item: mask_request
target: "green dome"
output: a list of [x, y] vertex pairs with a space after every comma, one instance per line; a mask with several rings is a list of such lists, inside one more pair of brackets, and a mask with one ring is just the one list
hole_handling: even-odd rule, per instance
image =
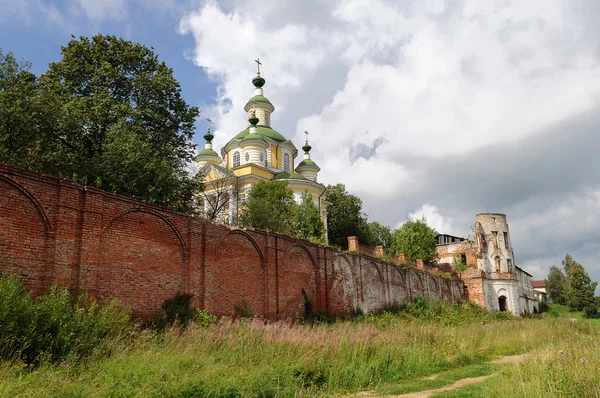
[[254, 104], [255, 105], [261, 105], [265, 106], [269, 109], [270, 113], [274, 111], [274, 107], [272, 104], [265, 96], [261, 95], [256, 95], [250, 99], [245, 106], [244, 109], [247, 113], [252, 107], [253, 109], [253, 102]]
[[316, 163], [310, 159], [304, 159], [298, 164], [297, 168], [301, 167], [302, 166], [307, 166], [318, 167]]
[[[269, 127], [259, 125], [257, 128], [257, 135], [263, 137], [267, 137], [272, 139], [276, 141], [283, 142], [287, 141], [287, 139], [281, 135], [281, 134], [274, 130]], [[250, 135], [249, 128], [247, 128], [234, 137], [234, 139], [245, 139]]]
[[214, 150], [210, 149], [204, 149], [197, 154], [196, 157], [197, 158], [201, 156], [212, 156], [219, 157], [219, 156]]
[[288, 172], [284, 171], [277, 174], [272, 178], [273, 180], [286, 179], [293, 179], [308, 180], [300, 174], [297, 173], [292, 171], [293, 172]]
[[253, 85], [258, 88], [262, 88], [265, 83], [265, 79], [263, 78], [259, 75], [257, 75], [252, 81]]

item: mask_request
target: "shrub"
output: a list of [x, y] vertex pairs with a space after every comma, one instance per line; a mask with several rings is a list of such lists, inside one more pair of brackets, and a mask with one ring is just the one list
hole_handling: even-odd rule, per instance
[[204, 309], [197, 309], [195, 317], [195, 321], [196, 325], [202, 328], [207, 328], [209, 325], [214, 324], [218, 322], [218, 317], [215, 315], [211, 314], [208, 310]]
[[[108, 339], [120, 339], [134, 328], [126, 310], [122, 308], [114, 301], [102, 307], [94, 300], [84, 296], [74, 301], [67, 289], [52, 287], [48, 292], [34, 300], [19, 280], [13, 277], [0, 277], [0, 356], [7, 358], [19, 357], [28, 363], [39, 363], [42, 359], [59, 360], [70, 358], [77, 360], [88, 356], [104, 342]], [[105, 349], [110, 350], [109, 345], [105, 345]]]
[[233, 308], [236, 316], [240, 318], [249, 318], [253, 316], [254, 316], [254, 312], [250, 309], [248, 301], [244, 299], [240, 302], [236, 304], [234, 304]]
[[189, 321], [193, 320], [195, 315], [195, 310], [191, 302], [193, 295], [191, 294], [182, 294], [180, 293], [173, 297], [164, 301], [161, 306], [161, 312], [157, 321], [157, 328], [162, 329], [171, 326], [187, 327]]

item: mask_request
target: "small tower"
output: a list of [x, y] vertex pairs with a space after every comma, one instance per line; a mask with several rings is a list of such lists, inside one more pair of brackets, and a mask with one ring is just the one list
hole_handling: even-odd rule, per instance
[[321, 170], [316, 163], [310, 159], [310, 151], [312, 148], [308, 143], [308, 133], [309, 132], [305, 131], [306, 137], [305, 145], [301, 148], [305, 151], [303, 159], [296, 168], [296, 172], [300, 174], [305, 178], [313, 182], [317, 182], [317, 173]]
[[206, 140], [205, 149], [198, 153], [194, 160], [201, 166], [207, 163], [212, 163], [218, 165], [222, 163], [223, 161], [219, 155], [212, 149], [212, 141], [215, 136], [211, 133], [210, 124], [211, 120], [207, 117], [207, 131], [203, 138]]
[[267, 161], [266, 156], [266, 151], [268, 144], [258, 133], [257, 124], [259, 120], [254, 109], [251, 109], [250, 116], [248, 120], [250, 125], [249, 129], [249, 133], [245, 139], [240, 142], [239, 147], [242, 149], [244, 158], [241, 161], [241, 165], [248, 163], [252, 163], [265, 166]]

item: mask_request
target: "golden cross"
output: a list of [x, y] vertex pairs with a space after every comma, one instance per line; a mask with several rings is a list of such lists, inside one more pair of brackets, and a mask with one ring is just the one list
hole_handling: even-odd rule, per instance
[[308, 134], [309, 134], [307, 130], [304, 131], [306, 132], [304, 132], [306, 136], [306, 143], [308, 143]]
[[261, 63], [259, 58], [258, 58], [254, 61], [257, 63], [258, 71], [258, 75], [260, 75], [260, 65], [262, 65], [262, 63]]

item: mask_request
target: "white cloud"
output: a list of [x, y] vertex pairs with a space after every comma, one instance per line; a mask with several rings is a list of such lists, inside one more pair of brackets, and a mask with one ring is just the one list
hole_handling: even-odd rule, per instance
[[449, 217], [443, 217], [439, 212], [436, 206], [429, 204], [423, 204], [422, 207], [413, 212], [409, 214], [409, 219], [414, 221], [415, 220], [419, 220], [424, 217], [428, 225], [435, 229], [438, 233], [449, 234], [451, 235], [456, 233], [453, 226], [453, 219]]
[[86, 17], [98, 27], [106, 19], [122, 20], [127, 18], [127, 0], [71, 0], [72, 7], [79, 7], [85, 13]]
[[[217, 121], [216, 146], [221, 146], [246, 126], [244, 104], [253, 94], [254, 59], [258, 56], [264, 61], [265, 93], [277, 108], [272, 120], [274, 127], [300, 146], [305, 128], [311, 132], [312, 158], [321, 166], [320, 181], [328, 183], [344, 182], [349, 190], [363, 198], [366, 212], [391, 226], [422, 213], [439, 232], [466, 235], [478, 211], [506, 211], [517, 236], [524, 242], [515, 255], [538, 269], [546, 257], [547, 241], [537, 249], [530, 243], [540, 229], [549, 229], [558, 221], [566, 233], [586, 230], [575, 218], [581, 217], [579, 196], [585, 187], [599, 187], [592, 175], [568, 168], [544, 167], [565, 159], [559, 151], [554, 158], [536, 156], [542, 165], [522, 161], [527, 155], [517, 144], [526, 142], [531, 151], [548, 149], [544, 143], [534, 144], [540, 132], [595, 107], [600, 99], [600, 39], [596, 33], [595, 2], [589, 0], [574, 8], [569, 0], [503, 0], [450, 2], [441, 0], [406, 2], [379, 0], [342, 0], [334, 2], [263, 1], [258, 8], [253, 2], [229, 0], [220, 4], [213, 0], [181, 18], [180, 31], [194, 36], [193, 60], [218, 83], [217, 105], [203, 111]], [[533, 188], [542, 190], [537, 195], [558, 192], [552, 186], [570, 185], [574, 196], [564, 199], [563, 206], [538, 220], [533, 215], [542, 212], [544, 200], [535, 202]], [[533, 199], [529, 213], [521, 213], [518, 207]], [[461, 162], [461, 158], [482, 160], [480, 164]], [[594, 165], [592, 157], [580, 159], [572, 160]], [[477, 180], [460, 179], [465, 170]], [[451, 175], [452, 186], [444, 183], [443, 175]], [[505, 185], [493, 185], [500, 175]], [[496, 149], [504, 147], [502, 160]], [[429, 179], [438, 173], [434, 186]], [[560, 242], [554, 242], [561, 250], [566, 249]], [[512, 187], [511, 179], [522, 185]]]

